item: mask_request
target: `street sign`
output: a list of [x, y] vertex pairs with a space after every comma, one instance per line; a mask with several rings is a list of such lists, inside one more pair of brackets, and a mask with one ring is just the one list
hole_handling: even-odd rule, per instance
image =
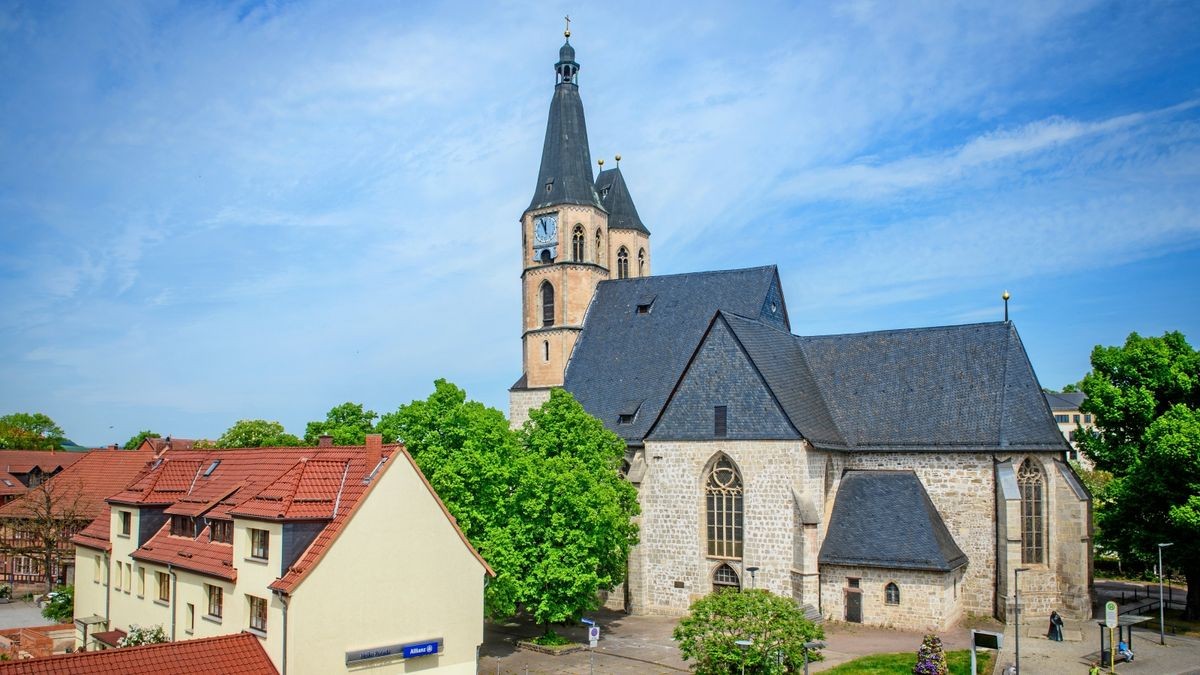
[[1118, 613], [1117, 604], [1113, 601], [1108, 601], [1105, 606], [1105, 626], [1111, 629], [1117, 627], [1118, 623]]
[[592, 624], [588, 629], [589, 645], [592, 649], [596, 647], [600, 636], [600, 626]]

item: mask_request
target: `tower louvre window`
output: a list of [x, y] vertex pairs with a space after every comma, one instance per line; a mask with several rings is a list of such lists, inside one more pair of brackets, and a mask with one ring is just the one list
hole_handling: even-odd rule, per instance
[[584, 262], [584, 230], [582, 225], [577, 224], [573, 230], [572, 241], [572, 260], [576, 262]]
[[543, 327], [553, 326], [555, 321], [554, 288], [549, 282], [543, 282], [541, 289]]
[[623, 246], [618, 251], [617, 261], [618, 277], [620, 279], [624, 279], [629, 277], [629, 257], [627, 249]]
[[646, 259], [645, 249], [640, 249], [638, 255], [638, 267], [637, 271], [639, 277], [645, 276], [645, 257]]

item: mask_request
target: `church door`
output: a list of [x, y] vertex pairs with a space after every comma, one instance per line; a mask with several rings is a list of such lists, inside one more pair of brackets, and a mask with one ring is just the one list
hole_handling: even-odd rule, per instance
[[861, 591], [854, 589], [848, 589], [845, 593], [845, 619], [847, 622], [862, 623], [862, 596]]

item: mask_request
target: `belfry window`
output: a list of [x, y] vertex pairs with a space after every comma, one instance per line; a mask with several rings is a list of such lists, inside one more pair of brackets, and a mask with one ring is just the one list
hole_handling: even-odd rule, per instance
[[623, 246], [619, 249], [617, 258], [618, 278], [621, 279], [629, 278], [629, 257], [627, 249]]
[[637, 263], [638, 264], [637, 271], [639, 277], [645, 276], [645, 261], [646, 255], [644, 249], [640, 249], [638, 254], [638, 258]]
[[542, 311], [542, 319], [544, 327], [554, 325], [555, 318], [554, 293], [554, 287], [548, 282], [543, 282], [541, 289]]
[[1021, 496], [1021, 559], [1023, 564], [1039, 564], [1045, 562], [1044, 479], [1041, 469], [1028, 458], [1019, 467], [1017, 475]]
[[743, 493], [742, 482], [739, 472], [728, 457], [722, 454], [713, 465], [708, 475], [705, 487], [706, 500], [707, 554], [713, 557], [741, 559], [742, 555], [743, 541]]
[[572, 239], [572, 260], [575, 262], [584, 262], [584, 230], [582, 225], [576, 225], [573, 232]]
[[597, 229], [595, 233], [595, 263], [605, 265], [606, 261], [603, 256], [602, 249], [602, 235], [600, 229]]
[[713, 590], [718, 591], [727, 589], [740, 590], [740, 580], [736, 572], [727, 564], [722, 564], [717, 567], [712, 576]]

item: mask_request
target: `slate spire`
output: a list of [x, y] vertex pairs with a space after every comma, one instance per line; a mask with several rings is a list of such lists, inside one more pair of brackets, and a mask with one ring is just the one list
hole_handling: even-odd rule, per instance
[[567, 42], [560, 48], [559, 61], [555, 64], [556, 84], [550, 107], [538, 180], [529, 210], [559, 204], [580, 204], [602, 208], [594, 186], [584, 113], [578, 90], [577, 78], [580, 66], [575, 60], [575, 51], [569, 42], [569, 32], [566, 32]]
[[600, 198], [601, 204], [609, 214], [608, 224], [610, 229], [625, 229], [634, 230], [649, 235], [649, 231], [643, 223], [639, 216], [619, 166], [620, 155], [617, 155], [618, 163], [615, 168], [601, 171], [597, 177], [595, 186]]

